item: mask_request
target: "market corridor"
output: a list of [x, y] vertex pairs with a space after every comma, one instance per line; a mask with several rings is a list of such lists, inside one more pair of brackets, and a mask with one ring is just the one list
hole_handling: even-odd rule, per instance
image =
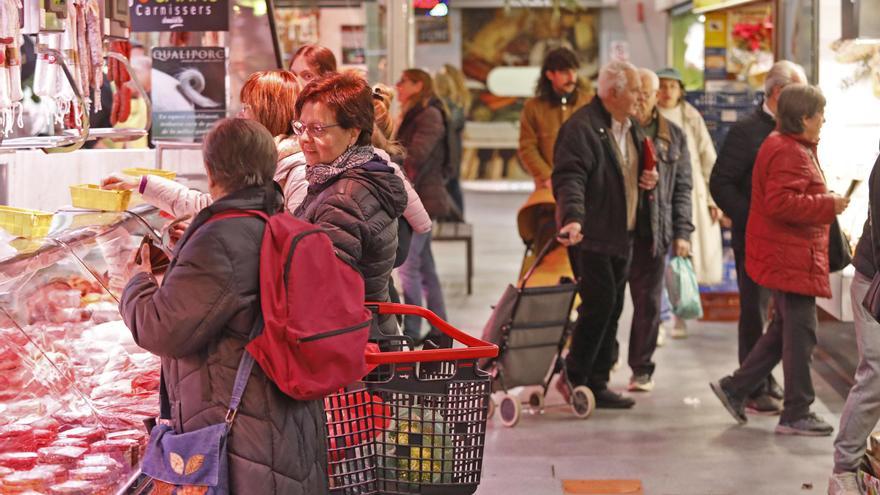
[[[525, 413], [516, 428], [504, 428], [497, 416], [489, 421], [483, 476], [477, 494], [532, 495], [563, 494], [562, 480], [632, 479], [641, 481], [645, 495], [776, 495], [825, 493], [832, 464], [832, 437], [779, 436], [772, 433], [779, 417], [750, 416], [748, 425], [739, 428], [709, 390], [708, 383], [736, 367], [736, 331], [734, 323], [699, 323], [692, 326], [688, 340], [669, 340], [657, 353], [656, 389], [648, 394], [638, 394], [636, 407], [630, 411], [598, 410], [586, 421], [576, 419], [554, 391], [547, 399], [550, 406], [542, 417]], [[516, 276], [524, 249], [516, 233], [515, 216], [527, 193], [470, 193], [466, 195], [466, 217], [474, 225], [475, 247], [474, 295], [466, 297], [464, 282], [464, 252], [462, 244], [437, 242], [434, 249], [452, 324], [478, 336], [494, 304], [506, 285]], [[843, 400], [824, 379], [813, 372], [817, 396], [815, 411], [837, 427]], [[631, 310], [628, 298], [619, 331], [624, 362], [612, 376], [611, 387], [623, 391], [631, 374], [624, 360]], [[782, 381], [781, 369], [777, 368], [775, 375]]]

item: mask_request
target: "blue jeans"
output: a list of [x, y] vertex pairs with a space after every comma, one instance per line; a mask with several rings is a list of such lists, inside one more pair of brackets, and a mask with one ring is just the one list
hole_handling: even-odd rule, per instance
[[855, 384], [849, 392], [841, 417], [839, 430], [834, 445], [834, 472], [856, 472], [866, 449], [866, 441], [880, 419], [880, 352], [880, 325], [868, 311], [861, 304], [871, 284], [871, 280], [857, 271], [851, 285], [851, 298], [859, 358], [859, 362], [855, 375]]
[[[398, 269], [402, 287], [404, 303], [412, 305], [422, 306], [423, 296], [427, 303], [427, 309], [435, 313], [443, 320], [447, 319], [442, 289], [438, 278], [431, 248], [431, 232], [423, 234], [413, 234], [407, 259]], [[421, 326], [422, 318], [417, 316], [407, 315], [404, 319], [404, 334], [418, 341], [422, 338]]]

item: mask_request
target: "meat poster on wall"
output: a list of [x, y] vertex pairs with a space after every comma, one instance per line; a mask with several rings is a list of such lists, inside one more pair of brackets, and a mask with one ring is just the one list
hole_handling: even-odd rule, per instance
[[216, 121], [226, 116], [226, 67], [227, 53], [225, 47], [158, 47], [152, 49], [152, 87], [153, 139], [161, 140], [199, 141]]
[[195, 32], [216, 31], [229, 31], [229, 0], [128, 0], [131, 20], [131, 31], [136, 32], [150, 32], [173, 31]]

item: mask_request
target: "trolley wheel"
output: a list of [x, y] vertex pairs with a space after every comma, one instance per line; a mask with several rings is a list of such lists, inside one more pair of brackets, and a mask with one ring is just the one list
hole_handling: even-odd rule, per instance
[[507, 427], [514, 427], [518, 422], [520, 418], [522, 406], [518, 398], [509, 394], [505, 394], [502, 399], [499, 405], [499, 410], [502, 422], [503, 425]]
[[532, 414], [541, 414], [544, 412], [544, 408], [545, 402], [543, 393], [538, 391], [532, 391], [529, 397], [528, 401], [529, 409]]
[[574, 414], [581, 419], [587, 419], [593, 412], [596, 406], [595, 396], [588, 387], [582, 385], [574, 388], [571, 394], [571, 407]]
[[492, 418], [493, 417], [495, 413], [496, 407], [495, 403], [493, 399], [490, 394], [490, 396], [488, 400], [488, 405], [487, 420]]

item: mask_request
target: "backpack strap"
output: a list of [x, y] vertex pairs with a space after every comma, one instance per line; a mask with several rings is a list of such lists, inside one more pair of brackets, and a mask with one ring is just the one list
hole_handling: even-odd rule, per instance
[[[231, 429], [252, 371], [255, 361], [253, 357], [245, 348], [237, 371], [226, 417], [227, 429]], [[255, 338], [262, 332], [264, 325], [264, 321], [262, 311], [258, 310], [256, 319], [248, 339], [248, 343]]]
[[230, 210], [226, 210], [213, 215], [205, 222], [205, 224], [220, 220], [232, 218], [254, 217], [258, 217], [268, 222], [270, 217], [266, 212], [259, 210], [237, 210], [234, 209]]

